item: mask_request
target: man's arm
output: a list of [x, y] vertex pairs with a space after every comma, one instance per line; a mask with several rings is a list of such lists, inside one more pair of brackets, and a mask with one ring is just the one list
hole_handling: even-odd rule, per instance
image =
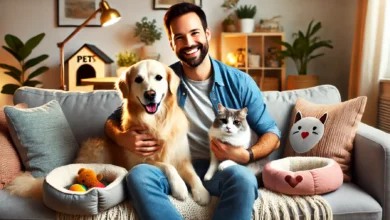
[[[254, 160], [265, 157], [271, 153], [275, 150], [280, 146], [280, 142], [279, 138], [276, 134], [272, 133], [266, 133], [260, 137], [257, 143], [251, 147], [254, 157]], [[248, 154], [248, 158], [247, 162], [249, 162], [249, 152]]]

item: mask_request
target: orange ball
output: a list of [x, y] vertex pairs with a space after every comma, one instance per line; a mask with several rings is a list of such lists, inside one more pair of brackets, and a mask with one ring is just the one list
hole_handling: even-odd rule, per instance
[[86, 186], [85, 186], [81, 184], [74, 184], [68, 189], [72, 191], [85, 192], [87, 190]]

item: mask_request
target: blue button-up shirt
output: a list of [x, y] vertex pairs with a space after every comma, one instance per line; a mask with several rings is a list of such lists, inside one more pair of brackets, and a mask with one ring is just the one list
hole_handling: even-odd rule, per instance
[[[219, 61], [215, 60], [210, 57], [214, 82], [209, 96], [215, 112], [216, 114], [218, 111], [218, 103], [219, 103], [228, 108], [237, 109], [248, 108], [247, 119], [249, 126], [260, 136], [266, 133], [275, 133], [280, 139], [280, 131], [275, 122], [271, 117], [268, 112], [260, 90], [252, 78], [247, 74], [235, 68], [226, 65]], [[183, 110], [187, 94], [187, 90], [183, 82], [183, 76], [184, 72], [180, 61], [170, 66], [180, 78], [181, 82], [177, 92], [178, 92], [178, 99], [179, 105]], [[108, 118], [110, 119], [119, 121], [121, 120], [122, 108], [120, 107]]]
[[[280, 131], [275, 122], [271, 117], [268, 112], [260, 90], [253, 79], [247, 74], [235, 68], [226, 65], [219, 61], [210, 58], [212, 66], [212, 70], [214, 81], [209, 97], [213, 106], [215, 114], [218, 112], [218, 103], [219, 103], [228, 108], [237, 109], [248, 108], [247, 119], [249, 126], [260, 136], [266, 133], [275, 133], [280, 139]], [[170, 66], [180, 78], [181, 82], [178, 91], [178, 100], [180, 108], [184, 108], [185, 101], [187, 96], [187, 90], [183, 82], [183, 76], [184, 72], [180, 61]]]

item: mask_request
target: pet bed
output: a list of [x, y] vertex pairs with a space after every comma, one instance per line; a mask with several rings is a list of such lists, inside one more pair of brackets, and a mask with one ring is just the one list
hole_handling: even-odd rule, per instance
[[290, 195], [318, 195], [333, 191], [339, 188], [343, 182], [343, 173], [338, 163], [332, 159], [317, 157], [288, 157], [282, 159], [271, 161], [265, 166], [262, 174], [265, 187], [273, 191]]
[[[125, 185], [125, 181], [124, 179], [128, 171], [124, 168], [108, 164], [72, 164], [53, 169], [46, 177], [43, 186], [43, 198], [45, 205], [56, 211], [69, 214], [88, 215], [95, 215], [116, 205], [126, 199]], [[103, 174], [103, 180], [108, 183], [105, 188], [92, 188], [84, 192], [71, 191], [67, 189], [72, 184], [76, 183], [78, 172], [80, 168], [88, 168], [93, 170], [97, 173]]]

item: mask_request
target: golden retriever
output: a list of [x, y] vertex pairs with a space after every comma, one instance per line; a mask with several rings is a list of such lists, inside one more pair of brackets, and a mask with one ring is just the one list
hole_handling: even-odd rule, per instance
[[[172, 69], [165, 65], [155, 60], [143, 60], [133, 65], [125, 72], [122, 75], [116, 84], [116, 88], [120, 91], [123, 99], [123, 105], [121, 129], [125, 131], [129, 129], [133, 126], [144, 126], [153, 137], [161, 142], [161, 148], [152, 156], [143, 157], [135, 154], [126, 149], [115, 144], [107, 138], [94, 138], [86, 141], [82, 146], [77, 156], [76, 163], [102, 163], [118, 165], [129, 170], [136, 165], [143, 163], [153, 165], [161, 169], [167, 177], [173, 197], [184, 201], [188, 196], [188, 191], [185, 182], [190, 185], [192, 194], [194, 201], [201, 205], [205, 205], [209, 203], [210, 199], [210, 194], [204, 187], [201, 180], [197, 175], [191, 163], [190, 153], [187, 136], [188, 128], [188, 121], [182, 109], [178, 106], [177, 97], [177, 91], [180, 81]], [[13, 194], [28, 197], [41, 194], [43, 178], [35, 179], [27, 173], [16, 178], [6, 189]]]

